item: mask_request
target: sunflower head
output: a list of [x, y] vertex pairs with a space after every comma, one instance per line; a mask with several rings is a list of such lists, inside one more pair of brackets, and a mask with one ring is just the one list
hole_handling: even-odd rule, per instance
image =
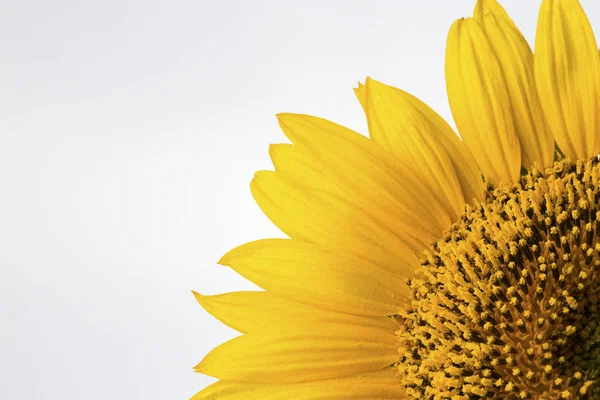
[[369, 78], [355, 90], [367, 119], [370, 138], [329, 121], [307, 115], [279, 114], [280, 126], [291, 143], [270, 146], [274, 170], [257, 172], [250, 189], [260, 208], [289, 238], [259, 240], [234, 248], [219, 261], [265, 290], [210, 296], [195, 294], [200, 304], [212, 315], [243, 334], [213, 350], [196, 367], [197, 371], [221, 379], [194, 396], [193, 400], [384, 399], [465, 400], [489, 399], [521, 400], [600, 399], [600, 172], [600, 53], [590, 24], [578, 0], [542, 0], [534, 53], [517, 27], [496, 0], [478, 0], [472, 17], [455, 21], [448, 36], [445, 70], [449, 103], [460, 136], [440, 116], [413, 95]]

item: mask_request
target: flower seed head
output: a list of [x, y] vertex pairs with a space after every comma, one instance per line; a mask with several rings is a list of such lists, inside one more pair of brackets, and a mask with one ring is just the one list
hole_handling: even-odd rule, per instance
[[405, 323], [399, 332], [401, 360], [398, 367], [407, 395], [415, 399], [461, 399], [486, 398], [509, 399], [567, 399], [600, 398], [600, 241], [597, 236], [600, 232], [600, 164], [595, 160], [587, 162], [559, 161], [543, 172], [534, 169], [512, 186], [488, 189], [486, 201], [475, 205], [428, 252], [416, 277], [410, 281], [413, 297], [412, 306], [403, 316]]

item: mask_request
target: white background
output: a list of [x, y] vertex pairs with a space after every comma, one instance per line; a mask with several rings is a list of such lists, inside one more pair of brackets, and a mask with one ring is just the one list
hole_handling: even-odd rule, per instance
[[[1, 0], [0, 15], [0, 399], [74, 399], [186, 399], [213, 380], [192, 372], [192, 367], [213, 347], [236, 334], [211, 318], [196, 304], [190, 289], [209, 294], [254, 287], [215, 262], [230, 248], [249, 240], [280, 235], [253, 202], [248, 187], [254, 171], [269, 168], [268, 144], [284, 141], [273, 114], [284, 111], [316, 114], [366, 133], [366, 123], [351, 88], [367, 75], [410, 91], [449, 118], [443, 75], [446, 33], [454, 19], [470, 15], [474, 0], [436, 1], [393, 0], [387, 1], [230, 1], [13, 1]], [[539, 2], [516, 0], [503, 2], [529, 40], [533, 40]], [[593, 23], [600, 28], [599, 5], [591, 0], [583, 2]]]

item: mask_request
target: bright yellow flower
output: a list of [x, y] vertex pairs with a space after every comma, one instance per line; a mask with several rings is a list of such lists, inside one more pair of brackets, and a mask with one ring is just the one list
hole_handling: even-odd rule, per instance
[[495, 0], [478, 0], [473, 17], [459, 20], [449, 30], [446, 58], [447, 95], [462, 141], [440, 116], [412, 95], [369, 78], [355, 90], [367, 117], [370, 139], [324, 119], [303, 115], [279, 114], [280, 126], [292, 143], [270, 146], [275, 171], [258, 171], [250, 187], [259, 207], [290, 238], [261, 240], [236, 247], [219, 261], [266, 290], [195, 297], [207, 311], [242, 335], [212, 350], [196, 367], [196, 371], [221, 379], [194, 396], [193, 400], [380, 399], [600, 399], [600, 166], [596, 156], [600, 151], [600, 56], [589, 21], [577, 0], [543, 0], [540, 12], [534, 54], [514, 23]]

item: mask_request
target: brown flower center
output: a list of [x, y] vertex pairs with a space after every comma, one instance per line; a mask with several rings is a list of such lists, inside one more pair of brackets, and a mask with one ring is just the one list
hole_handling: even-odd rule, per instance
[[468, 208], [463, 218], [449, 230], [444, 238], [435, 243], [425, 258], [417, 275], [410, 283], [413, 299], [411, 308], [401, 316], [406, 321], [399, 332], [401, 361], [397, 366], [409, 398], [465, 400], [485, 398], [504, 399], [600, 399], [600, 239], [600, 165], [594, 160], [586, 162], [559, 161], [544, 172], [534, 170], [521, 178], [519, 184], [488, 190], [486, 202]]

